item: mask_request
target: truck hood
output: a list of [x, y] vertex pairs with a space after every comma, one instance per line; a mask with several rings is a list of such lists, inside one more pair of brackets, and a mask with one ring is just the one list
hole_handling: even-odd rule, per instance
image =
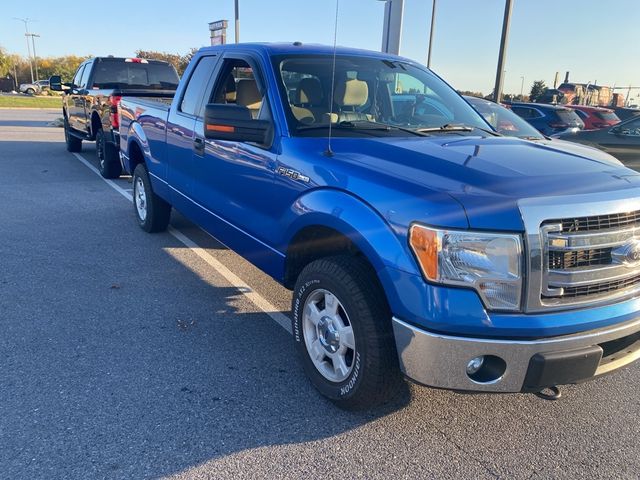
[[344, 160], [357, 162], [377, 172], [418, 184], [426, 188], [443, 192], [457, 200], [464, 207], [470, 228], [520, 231], [524, 229], [517, 201], [525, 198], [591, 194], [624, 190], [640, 187], [640, 174], [602, 156], [590, 156], [587, 149], [574, 149], [570, 151], [552, 141], [544, 144], [508, 137], [486, 137], [448, 135], [434, 138], [390, 138], [358, 139], [356, 151], [349, 149], [357, 144], [351, 139], [334, 139], [336, 158], [344, 156]]

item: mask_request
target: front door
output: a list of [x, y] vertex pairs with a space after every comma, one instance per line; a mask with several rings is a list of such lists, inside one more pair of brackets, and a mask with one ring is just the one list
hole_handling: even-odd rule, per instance
[[[279, 139], [276, 131], [272, 145], [260, 145], [252, 143], [205, 139], [203, 113], [195, 121], [196, 138], [203, 142], [204, 148], [200, 151], [194, 151], [199, 173], [195, 180], [196, 201], [212, 216], [212, 223], [217, 225], [214, 234], [222, 241], [242, 254], [262, 268], [269, 270], [267, 264], [273, 260], [274, 251], [268, 245], [273, 235], [274, 204], [270, 200], [275, 196], [274, 177]], [[249, 57], [226, 54], [218, 65], [216, 77], [205, 93], [202, 112], [206, 103], [237, 104], [248, 108], [253, 118], [272, 121], [270, 100], [266, 93], [265, 83], [258, 69], [258, 62]]]

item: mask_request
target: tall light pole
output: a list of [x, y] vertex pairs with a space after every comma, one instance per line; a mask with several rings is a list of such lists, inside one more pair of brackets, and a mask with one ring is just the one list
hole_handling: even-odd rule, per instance
[[433, 0], [432, 9], [431, 21], [430, 28], [430, 32], [427, 63], [427, 68], [430, 68], [431, 65], [432, 49], [435, 22], [436, 6], [436, 0]]
[[34, 83], [33, 66], [31, 60], [31, 50], [28, 37], [29, 33], [28, 28], [28, 22], [31, 21], [29, 18], [23, 18], [25, 19], [14, 17], [12, 17], [16, 20], [22, 21], [24, 23], [25, 27], [25, 32], [26, 32], [25, 36], [27, 44], [28, 54], [28, 59], [30, 68], [31, 78], [31, 82]]
[[381, 51], [387, 53], [399, 55], [401, 39], [404, 5], [404, 0], [381, 0], [385, 2], [385, 11], [383, 31], [383, 35]]
[[520, 97], [520, 101], [523, 101], [523, 92], [525, 76], [521, 76], [521, 84]]
[[235, 44], [239, 43], [239, 33], [240, 29], [239, 16], [239, 0], [235, 0]]
[[35, 37], [41, 38], [39, 34], [31, 33], [29, 34], [25, 34], [26, 36], [31, 37], [33, 52], [33, 64], [34, 62], [36, 80], [39, 80], [39, 76], [37, 62], [37, 58], [35, 44]]
[[506, 54], [509, 30], [512, 8], [512, 0], [505, 0], [505, 8], [500, 48], [496, 77], [496, 80], [494, 88], [493, 100], [499, 103], [501, 100], [504, 77], [503, 70], [504, 72], [504, 65], [506, 58]]

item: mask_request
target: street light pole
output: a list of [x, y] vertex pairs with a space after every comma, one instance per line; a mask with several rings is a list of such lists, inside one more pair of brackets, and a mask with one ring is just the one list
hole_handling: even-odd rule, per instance
[[506, 58], [506, 54], [509, 30], [512, 8], [512, 0], [505, 0], [505, 8], [500, 48], [496, 77], [496, 80], [494, 88], [493, 100], [498, 103], [501, 101], [504, 77], [503, 75], [504, 65]]
[[239, 18], [239, 0], [235, 0], [235, 44], [239, 43], [239, 33], [240, 29]]
[[40, 80], [39, 76], [37, 62], [37, 58], [35, 44], [35, 37], [41, 37], [39, 36], [41, 35], [32, 33], [28, 35], [31, 37], [33, 50], [33, 64], [34, 62], [36, 80]]
[[430, 32], [427, 63], [427, 68], [430, 68], [431, 66], [432, 48], [434, 32], [435, 21], [436, 7], [436, 0], [433, 0], [432, 9]]
[[521, 76], [521, 84], [520, 97], [520, 101], [523, 101], [523, 92], [525, 76]]
[[380, 0], [385, 2], [385, 9], [382, 44], [381, 51], [387, 53], [398, 55], [399, 53], [401, 41], [404, 6], [404, 0]]
[[25, 18], [25, 19], [14, 17], [15, 20], [18, 20], [23, 22], [25, 26], [25, 38], [27, 43], [28, 55], [28, 59], [30, 68], [31, 78], [31, 82], [34, 83], [33, 67], [31, 59], [31, 48], [29, 42], [29, 38], [28, 23], [30, 20], [29, 18]]

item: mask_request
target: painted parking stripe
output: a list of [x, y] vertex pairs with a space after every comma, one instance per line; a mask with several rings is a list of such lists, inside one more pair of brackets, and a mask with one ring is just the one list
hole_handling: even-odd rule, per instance
[[[234, 273], [230, 269], [181, 231], [170, 226], [167, 232], [188, 248], [215, 270], [252, 303], [288, 332], [291, 333], [291, 321], [287, 316], [278, 311], [276, 307], [253, 289], [244, 281]], [[78, 153], [72, 153], [76, 158], [112, 188], [132, 203], [133, 199], [132, 190], [124, 189], [112, 180], [106, 179], [101, 176], [97, 168]]]

